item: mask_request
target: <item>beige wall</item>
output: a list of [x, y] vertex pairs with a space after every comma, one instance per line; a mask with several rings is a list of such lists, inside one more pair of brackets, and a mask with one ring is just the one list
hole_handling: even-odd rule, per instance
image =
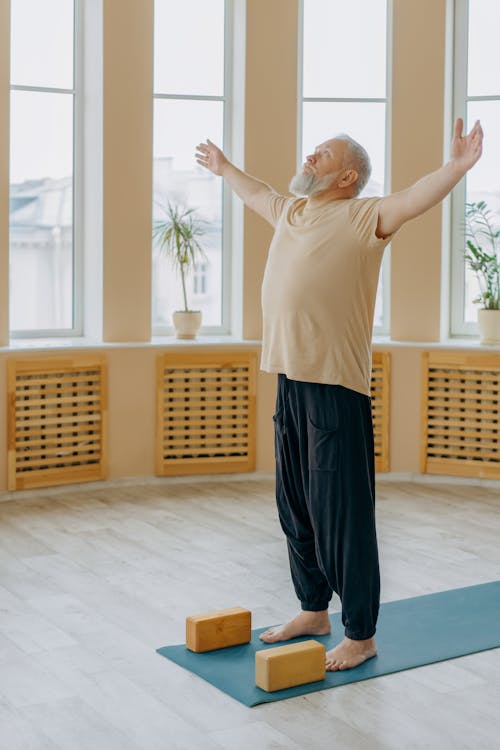
[[103, 337], [105, 341], [149, 341], [151, 334], [151, 272], [152, 266], [151, 243], [152, 181], [153, 8], [154, 0], [119, 0], [103, 0], [103, 209], [104, 213], [103, 324]]
[[[443, 159], [445, 19], [446, 0], [420, 0], [414, 3], [407, 0], [394, 0], [393, 28], [391, 185], [393, 191], [403, 189], [423, 175], [439, 167]], [[391, 335], [393, 339], [407, 341], [439, 341], [440, 327], [441, 247], [441, 208], [437, 207], [405, 226], [392, 242], [391, 273]]]
[[[167, 350], [159, 347], [141, 346], [120, 347], [104, 346], [98, 351], [106, 357], [108, 373], [108, 443], [107, 447], [109, 478], [116, 479], [121, 477], [152, 476], [155, 472], [156, 382], [156, 358]], [[257, 387], [258, 391], [257, 408], [257, 469], [268, 471], [273, 468], [273, 437], [271, 416], [273, 412], [275, 385], [275, 376], [259, 372]], [[7, 489], [7, 431], [6, 362], [10, 357], [33, 357], [32, 353], [15, 354], [0, 351], [0, 392], [2, 396], [0, 403], [0, 455], [4, 457], [0, 464], [0, 491]], [[43, 352], [42, 356], [65, 356], [64, 350], [50, 353]], [[88, 353], [89, 349], [81, 350], [82, 354]], [[200, 347], [200, 351], [207, 351], [206, 347]], [[259, 348], [252, 345], [253, 350]], [[180, 351], [187, 351], [182, 347]]]
[[418, 473], [420, 469], [420, 413], [422, 370], [422, 349], [418, 348], [384, 347], [373, 347], [377, 350], [389, 351], [391, 356], [390, 372], [391, 376], [390, 399], [390, 472]]
[[[109, 477], [149, 476], [154, 473], [154, 424], [155, 356], [162, 350], [149, 346], [112, 347], [111, 341], [147, 342], [150, 337], [150, 247], [152, 119], [152, 1], [104, 0], [104, 218], [104, 314], [103, 331], [109, 366]], [[297, 0], [247, 0], [245, 127], [245, 168], [283, 191], [295, 169], [297, 96]], [[392, 102], [392, 189], [405, 187], [427, 170], [437, 168], [442, 158], [445, 0], [394, 0], [394, 60]], [[441, 220], [439, 209], [408, 225], [393, 242], [391, 268], [391, 323], [394, 340], [435, 341], [439, 339]], [[420, 366], [422, 346], [387, 346], [392, 355], [391, 470], [397, 472], [419, 472], [420, 411]], [[245, 339], [260, 339], [260, 286], [270, 234], [269, 228], [249, 211], [244, 212], [243, 283], [243, 330]], [[8, 103], [5, 59], [9, 48], [6, 29], [7, 0], [0, 1], [0, 344], [5, 341], [8, 301], [5, 291], [8, 262], [8, 243], [5, 220], [8, 211], [7, 174]], [[257, 470], [273, 470], [272, 414], [274, 401], [275, 376], [260, 373], [258, 381]], [[6, 426], [5, 359], [14, 353], [0, 351], [0, 457], [0, 490], [6, 488]]]
[[[245, 133], [245, 170], [272, 185], [275, 189], [285, 192], [296, 167], [297, 119], [297, 66], [298, 0], [251, 0], [247, 5]], [[247, 339], [259, 339], [261, 334], [260, 285], [272, 229], [265, 221], [249, 210], [245, 210], [244, 257], [243, 337]]]
[[1, 396], [0, 401], [0, 455], [1, 459], [0, 464], [0, 492], [7, 489], [7, 374], [5, 361], [5, 357], [0, 354], [0, 392]]

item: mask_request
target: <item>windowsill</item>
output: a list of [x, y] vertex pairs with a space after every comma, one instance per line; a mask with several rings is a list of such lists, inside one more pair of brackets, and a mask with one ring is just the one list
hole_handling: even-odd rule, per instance
[[149, 341], [105, 342], [83, 337], [57, 337], [41, 339], [13, 339], [8, 346], [0, 347], [0, 352], [20, 352], [41, 350], [92, 349], [137, 348], [159, 348], [163, 347], [176, 348], [202, 348], [207, 347], [211, 348], [230, 347], [252, 348], [261, 346], [261, 340], [244, 340], [240, 338], [228, 335], [205, 335], [193, 340], [180, 340], [172, 336], [155, 336]]
[[[235, 348], [257, 348], [261, 346], [261, 340], [246, 340], [230, 335], [203, 335], [193, 340], [180, 340], [172, 336], [155, 336], [148, 342], [135, 341], [119, 342], [105, 342], [83, 337], [58, 337], [42, 339], [13, 339], [8, 346], [0, 347], [0, 353], [77, 349], [82, 350], [88, 349], [145, 348], [172, 348], [185, 349], [230, 347]], [[411, 341], [402, 341], [392, 340], [389, 336], [377, 335], [372, 338], [373, 349], [396, 348], [433, 349], [464, 349], [476, 351], [487, 351], [500, 352], [500, 345], [488, 345], [479, 343], [479, 339], [474, 337], [450, 338], [439, 342]]]
[[393, 340], [388, 336], [374, 336], [372, 339], [372, 344], [374, 348], [382, 348], [386, 347], [397, 348], [432, 349], [465, 349], [477, 351], [491, 351], [500, 352], [500, 345], [481, 344], [478, 337], [455, 337], [442, 340], [429, 342], [423, 341], [403, 341]]

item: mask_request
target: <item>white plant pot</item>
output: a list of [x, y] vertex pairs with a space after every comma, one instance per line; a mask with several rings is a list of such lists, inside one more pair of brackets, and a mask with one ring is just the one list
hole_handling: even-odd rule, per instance
[[201, 325], [202, 315], [201, 311], [175, 311], [173, 314], [173, 320], [176, 333], [176, 338], [181, 339], [194, 339]]
[[481, 344], [500, 344], [500, 310], [496, 310], [480, 309], [478, 312], [478, 320]]

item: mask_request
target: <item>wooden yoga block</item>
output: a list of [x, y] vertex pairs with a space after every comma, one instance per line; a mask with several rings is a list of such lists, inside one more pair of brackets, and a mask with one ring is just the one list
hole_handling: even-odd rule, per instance
[[325, 679], [325, 661], [326, 649], [324, 645], [314, 640], [306, 640], [298, 643], [257, 651], [255, 659], [255, 681], [257, 686], [266, 691], [270, 692]]
[[250, 642], [251, 638], [251, 611], [240, 607], [234, 607], [190, 616], [186, 617], [186, 645], [188, 649], [198, 653], [229, 647]]

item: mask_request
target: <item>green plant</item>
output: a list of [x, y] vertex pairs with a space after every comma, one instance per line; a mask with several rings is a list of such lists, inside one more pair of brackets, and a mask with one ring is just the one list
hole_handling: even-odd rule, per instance
[[161, 253], [168, 257], [174, 269], [180, 272], [181, 277], [184, 305], [184, 311], [189, 312], [186, 288], [186, 277], [189, 272], [194, 270], [198, 260], [206, 260], [206, 254], [198, 240], [206, 232], [206, 222], [195, 215], [195, 209], [182, 207], [168, 203], [164, 209], [165, 219], [155, 222], [153, 228], [153, 238]]
[[492, 221], [492, 212], [488, 207], [485, 201], [466, 203], [465, 222], [465, 228], [466, 248], [464, 252], [466, 262], [469, 268], [475, 273], [479, 284], [480, 294], [473, 302], [483, 304], [484, 308], [491, 310], [500, 308], [500, 230], [495, 230]]

